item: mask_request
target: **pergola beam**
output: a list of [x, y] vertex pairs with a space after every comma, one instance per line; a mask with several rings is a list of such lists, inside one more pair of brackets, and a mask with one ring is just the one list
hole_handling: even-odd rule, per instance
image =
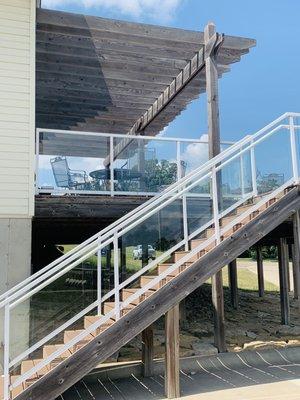
[[[181, 71], [166, 88], [144, 114], [138, 119], [130, 130], [129, 134], [135, 134], [142, 131], [167, 107], [198, 74], [205, 66], [205, 61], [207, 52], [217, 48], [223, 42], [223, 35], [216, 34], [210, 39], [209, 43], [205, 46], [205, 51], [203, 47], [196, 53], [192, 59], [188, 61], [185, 67]], [[229, 67], [224, 66], [220, 66], [224, 71], [229, 69]]]

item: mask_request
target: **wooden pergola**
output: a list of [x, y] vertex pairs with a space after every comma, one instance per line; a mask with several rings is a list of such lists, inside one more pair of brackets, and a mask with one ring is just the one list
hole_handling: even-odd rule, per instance
[[[36, 56], [36, 127], [41, 128], [68, 129], [113, 133], [142, 132], [147, 135], [154, 135], [161, 131], [183, 111], [190, 102], [206, 91], [205, 52], [205, 46], [204, 33], [201, 32], [126, 22], [49, 10], [37, 9]], [[217, 35], [221, 42], [215, 57], [219, 77], [230, 70], [230, 65], [239, 61], [256, 42], [252, 39]]]
[[[211, 158], [220, 153], [220, 139], [218, 93], [218, 79], [224, 72], [228, 72], [232, 63], [237, 62], [255, 45], [255, 40], [218, 34], [213, 23], [207, 24], [204, 33], [199, 32], [111, 20], [95, 17], [43, 10], [38, 10], [37, 21], [37, 98], [36, 125], [40, 128], [65, 129], [80, 131], [156, 135], [161, 131], [195, 99], [202, 93], [207, 92], [209, 152]], [[179, 305], [166, 313], [166, 394], [169, 399], [179, 397]], [[215, 344], [219, 351], [226, 351], [225, 340], [222, 272], [220, 270], [212, 279], [212, 297], [215, 314]], [[143, 359], [145, 376], [152, 373], [153, 345], [153, 331], [151, 325], [143, 333]], [[128, 141], [124, 140], [119, 145], [120, 152]]]

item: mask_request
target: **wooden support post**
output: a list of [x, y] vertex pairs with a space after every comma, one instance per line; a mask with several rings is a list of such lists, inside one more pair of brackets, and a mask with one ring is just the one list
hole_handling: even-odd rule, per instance
[[153, 370], [154, 348], [154, 338], [153, 325], [149, 325], [142, 333], [142, 356], [143, 376], [145, 377], [152, 376], [153, 374]]
[[212, 301], [214, 312], [214, 343], [217, 348], [219, 352], [226, 352], [225, 331], [224, 303], [224, 301], [222, 271], [219, 271], [218, 273], [212, 276]]
[[234, 309], [238, 309], [238, 289], [237, 270], [237, 260], [235, 260], [228, 264], [229, 283], [231, 299], [231, 304]]
[[[217, 64], [215, 58], [215, 53], [218, 35], [216, 35], [215, 25], [211, 22], [206, 25], [204, 33], [205, 55], [207, 106], [208, 128], [209, 158], [213, 158], [220, 153], [220, 137], [219, 114], [218, 80]], [[220, 352], [226, 351], [225, 336], [225, 329], [224, 322], [225, 318], [224, 313], [224, 300], [223, 287], [222, 270], [221, 270], [212, 277], [212, 299], [214, 310], [214, 328], [215, 344], [219, 351]], [[218, 176], [219, 184], [220, 182], [220, 176]], [[217, 185], [220, 189], [220, 184]], [[220, 198], [220, 192], [218, 197]]]
[[288, 290], [288, 248], [286, 238], [280, 238], [278, 248], [279, 273], [280, 287], [280, 293], [281, 315], [281, 323], [284, 325], [288, 325], [290, 321], [289, 293]]
[[165, 344], [166, 348], [165, 355], [165, 394], [168, 399], [180, 398], [179, 372], [179, 309], [179, 305], [177, 305], [166, 313], [165, 320]]
[[260, 245], [259, 244], [256, 248], [257, 260], [257, 267], [258, 285], [258, 289], [259, 297], [263, 297], [264, 295], [264, 280], [263, 263], [262, 250]]
[[299, 212], [296, 212], [293, 216], [293, 233], [294, 243], [292, 247], [293, 272], [294, 296], [294, 299], [299, 300], [300, 298], [300, 219]]

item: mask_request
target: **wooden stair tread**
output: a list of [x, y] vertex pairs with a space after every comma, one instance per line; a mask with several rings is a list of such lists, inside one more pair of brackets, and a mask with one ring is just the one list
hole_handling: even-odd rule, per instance
[[[35, 366], [34, 361], [29, 359], [30, 360], [26, 360], [22, 361], [21, 366], [21, 374], [23, 374], [27, 372], [33, 368]], [[38, 374], [36, 373], [31, 377], [33, 378], [37, 378], [38, 376]]]
[[[128, 289], [123, 289], [121, 295], [122, 301], [128, 300], [127, 299], [141, 289], [139, 288], [130, 288]], [[144, 300], [150, 296], [154, 293], [155, 293], [155, 290], [147, 290], [147, 291], [138, 297], [137, 299], [133, 300], [132, 301], [130, 304], [137, 305]]]
[[[204, 244], [205, 241], [207, 241], [207, 238], [202, 238], [204, 239], [195, 239], [191, 240], [191, 250], [195, 249], [197, 247], [202, 244]], [[204, 250], [208, 251], [215, 247], [215, 243], [214, 242], [205, 246]]]
[[[43, 348], [43, 358], [45, 358], [49, 356], [55, 352], [56, 351], [63, 347], [63, 345], [61, 344], [55, 344], [53, 345], [45, 345]], [[65, 359], [69, 357], [72, 353], [70, 350], [67, 350], [58, 356], [59, 359]]]
[[[14, 387], [12, 390], [12, 397], [14, 398], [16, 397], [24, 391], [25, 387], [24, 387], [25, 385], [23, 384], [18, 385], [15, 389]], [[18, 375], [14, 376], [11, 376], [11, 384], [12, 384], [21, 376], [17, 376]]]
[[[105, 302], [104, 305], [104, 314], [108, 314], [110, 312], [115, 309], [115, 302]], [[134, 308], [137, 307], [134, 304], [130, 304], [121, 309], [121, 314], [122, 316], [126, 314]], [[121, 302], [120, 305], [122, 304]]]
[[[83, 329], [81, 330], [68, 330], [64, 331], [64, 343], [67, 343], [78, 336], [80, 334], [86, 331]], [[94, 335], [92, 334], [88, 334], [78, 343], [83, 342], [87, 342], [93, 339], [94, 337]]]
[[[48, 367], [46, 364], [46, 366], [40, 369], [37, 373], [39, 377], [43, 376], [50, 371], [49, 365]], [[33, 359], [34, 366], [38, 365], [38, 364], [44, 360], [41, 359]]]
[[0, 399], [2, 400], [4, 396], [4, 376], [1, 376], [0, 374]]
[[[141, 276], [140, 281], [141, 288], [147, 284], [152, 280], [156, 278], [157, 278], [157, 276], [145, 275], [146, 276]], [[151, 287], [156, 289], [154, 290], [157, 290], [162, 287], [162, 286], [174, 278], [171, 276], [167, 276], [167, 277], [160, 280], [156, 285], [155, 285]]]
[[[176, 276], [184, 270], [190, 265], [192, 264], [192, 262], [190, 263], [185, 263], [179, 267], [177, 268], [173, 271], [168, 273], [168, 276]], [[174, 263], [165, 263], [163, 264], [159, 264], [158, 267], [159, 274], [160, 274], [168, 270]]]
[[[101, 318], [105, 316], [103, 315], [91, 315], [89, 316], [85, 316], [84, 321], [84, 327], [85, 329], [89, 328], [92, 324], [96, 323]], [[91, 334], [95, 336], [99, 335], [101, 333], [112, 325], [115, 321], [113, 318], [109, 318], [108, 320], [103, 323], [94, 331]]]

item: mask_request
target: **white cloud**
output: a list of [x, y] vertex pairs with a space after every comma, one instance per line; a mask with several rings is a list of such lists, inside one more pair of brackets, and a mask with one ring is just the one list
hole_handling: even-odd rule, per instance
[[[204, 143], [192, 143], [187, 145], [182, 156], [182, 160], [186, 162], [188, 171], [192, 170], [200, 166], [205, 163], [208, 159], [208, 144]], [[206, 142], [208, 141], [208, 136], [207, 134], [203, 134], [200, 138], [201, 141]]]
[[167, 133], [169, 129], [169, 126], [166, 126], [163, 130], [158, 133], [157, 136], [163, 137], [161, 136], [166, 136]]
[[102, 8], [122, 14], [132, 16], [135, 18], [140, 18], [145, 16], [150, 19], [162, 22], [168, 22], [173, 19], [176, 11], [178, 7], [183, 0], [42, 0], [42, 6], [46, 8], [50, 8], [70, 6], [81, 6], [85, 9], [96, 8]]

